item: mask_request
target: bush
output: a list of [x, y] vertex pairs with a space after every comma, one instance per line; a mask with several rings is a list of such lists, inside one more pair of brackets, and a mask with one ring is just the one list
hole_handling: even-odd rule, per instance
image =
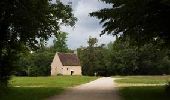
[[165, 91], [167, 95], [170, 95], [170, 81], [166, 84]]
[[62, 76], [64, 75], [60, 73], [58, 74], [56, 75], [58, 76]]

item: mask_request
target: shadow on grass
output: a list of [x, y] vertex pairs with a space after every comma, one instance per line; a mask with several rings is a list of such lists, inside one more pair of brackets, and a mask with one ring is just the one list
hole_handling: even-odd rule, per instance
[[44, 100], [44, 99], [49, 97], [60, 93], [63, 92], [64, 89], [63, 88], [53, 87], [14, 87], [10, 88], [8, 91], [2, 92], [1, 90], [0, 99], [1, 100]]
[[118, 91], [120, 91], [120, 96], [121, 96], [123, 100], [170, 100], [170, 96], [166, 94], [165, 89], [165, 87], [161, 86], [151, 86], [153, 87], [149, 86], [144, 86], [146, 87], [126, 87], [122, 88]]

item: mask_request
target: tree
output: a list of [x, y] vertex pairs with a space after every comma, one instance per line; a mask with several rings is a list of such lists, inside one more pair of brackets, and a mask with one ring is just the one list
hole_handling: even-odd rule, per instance
[[82, 67], [82, 74], [85, 75], [90, 75], [90, 76], [94, 75], [95, 62], [96, 58], [95, 45], [96, 45], [98, 40], [95, 38], [90, 37], [88, 41], [87, 40], [88, 46], [87, 48], [81, 48], [78, 50], [78, 54], [81, 61]]
[[31, 76], [47, 76], [51, 75], [51, 66], [50, 66], [54, 56], [54, 54], [49, 52], [47, 50], [42, 52], [37, 52], [33, 54], [32, 53], [32, 58], [31, 60], [33, 61], [32, 66], [29, 67], [29, 71], [28, 75]]
[[[78, 54], [81, 62], [83, 75], [92, 75], [96, 72], [98, 73], [97, 75], [105, 76], [118, 75], [157, 75], [170, 74], [170, 65], [169, 50], [164, 48], [165, 49], [160, 49], [160, 41], [157, 43], [149, 43], [139, 47], [140, 46], [132, 45], [130, 44], [130, 40], [129, 38], [117, 37], [116, 41], [112, 43], [110, 43], [106, 46], [95, 46], [91, 39], [89, 39], [89, 43], [93, 45], [87, 47], [83, 47], [79, 49], [78, 50]], [[94, 38], [93, 41], [95, 40]]]
[[40, 39], [40, 44], [38, 45], [38, 49], [32, 53], [31, 53], [27, 51], [27, 53], [20, 53], [20, 58], [17, 62], [16, 66], [18, 67], [15, 73], [15, 75], [22, 76], [48, 76], [50, 75], [51, 67], [51, 63], [53, 59], [56, 52], [70, 52], [68, 48], [66, 43], [67, 33], [63, 32], [59, 32], [59, 33], [54, 34], [54, 43], [53, 45], [49, 47], [46, 45], [46, 41], [42, 39]]
[[159, 49], [159, 45], [150, 43], [143, 45], [145, 46], [140, 46], [140, 49], [138, 46], [134, 46], [130, 45], [129, 40], [130, 39], [124, 40], [123, 38], [119, 37], [113, 44], [109, 44], [109, 47], [107, 51], [111, 51], [107, 57], [109, 62], [107, 66], [108, 66], [109, 74], [114, 75], [114, 74], [119, 75], [155, 75], [170, 74], [170, 70], [169, 72], [170, 66], [170, 62], [169, 64], [170, 59], [168, 58], [168, 54], [169, 50], [167, 49], [162, 49], [164, 50]]
[[165, 45], [167, 46], [168, 45], [169, 47], [170, 37], [170, 23], [169, 25], [170, 19], [170, 1], [168, 0], [99, 0], [112, 5], [112, 7], [110, 8], [106, 8], [96, 12], [91, 13], [90, 15], [94, 17], [96, 17], [102, 20], [99, 22], [103, 23], [104, 30], [102, 31], [101, 35], [107, 33], [107, 34], [118, 35], [118, 34], [123, 36], [126, 37], [128, 36], [133, 43], [137, 43], [139, 45], [147, 43], [154, 40], [163, 40]]
[[56, 39], [54, 39], [53, 43], [55, 44], [51, 47], [54, 51], [55, 54], [57, 52], [55, 51], [60, 52], [68, 52], [68, 50], [69, 52], [68, 47], [66, 43], [67, 40], [66, 40], [68, 33], [64, 32], [60, 32], [56, 34], [55, 35]]
[[109, 71], [110, 73], [108, 74], [115, 75], [130, 75], [135, 74], [136, 67], [137, 65], [136, 66], [136, 61], [138, 57], [137, 58], [137, 53], [135, 47], [129, 45], [128, 41], [123, 41], [121, 37], [120, 38], [116, 38], [118, 39], [113, 43], [110, 43], [108, 46], [109, 55], [108, 56], [109, 60], [107, 61], [110, 62], [108, 66], [108, 70], [111, 70]]
[[14, 62], [16, 58], [17, 60], [17, 54], [25, 48], [29, 49], [34, 49], [36, 48], [38, 44], [38, 39], [36, 38], [42, 38], [46, 40], [54, 33], [56, 33], [59, 31], [61, 23], [62, 24], [74, 26], [76, 19], [73, 15], [72, 13], [72, 9], [68, 6], [63, 4], [58, 0], [56, 0], [56, 3], [52, 3], [51, 0], [1, 0], [0, 3], [0, 35], [1, 33], [0, 40], [0, 87], [6, 87], [8, 83], [8, 81], [14, 69]]
[[78, 49], [78, 55], [80, 59], [82, 67], [82, 74], [84, 75], [88, 75], [93, 76], [95, 72], [96, 74], [97, 72], [97, 75], [105, 76], [107, 75], [106, 71], [106, 67], [107, 67], [105, 63], [105, 58], [106, 60], [105, 55], [106, 51], [104, 47], [104, 45], [99, 45], [98, 47], [97, 42], [98, 42], [97, 38], [92, 38], [90, 37], [88, 41], [86, 42], [88, 42], [88, 46], [87, 47], [83, 47]]

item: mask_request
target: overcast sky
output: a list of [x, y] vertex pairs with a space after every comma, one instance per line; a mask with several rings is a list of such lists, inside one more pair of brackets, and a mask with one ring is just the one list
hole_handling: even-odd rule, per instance
[[79, 48], [81, 46], [87, 46], [87, 41], [89, 37], [90, 36], [98, 38], [98, 44], [106, 44], [110, 42], [115, 40], [115, 38], [113, 36], [109, 35], [102, 35], [100, 38], [99, 35], [100, 34], [102, 29], [102, 25], [99, 24], [99, 20], [95, 18], [89, 16], [89, 13], [95, 11], [100, 10], [102, 8], [109, 7], [109, 5], [104, 4], [104, 3], [97, 0], [62, 0], [64, 3], [68, 3], [70, 1], [72, 2], [72, 5], [74, 12], [75, 17], [79, 18], [74, 28], [68, 27], [63, 26], [61, 29], [62, 31], [67, 32], [69, 33], [68, 37], [67, 42], [69, 48], [74, 49]]

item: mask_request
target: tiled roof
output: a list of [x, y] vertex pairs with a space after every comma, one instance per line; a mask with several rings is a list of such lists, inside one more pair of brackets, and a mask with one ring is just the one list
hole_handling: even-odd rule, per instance
[[70, 53], [58, 53], [58, 55], [60, 59], [60, 61], [61, 61], [63, 66], [80, 66], [80, 62], [76, 54]]

